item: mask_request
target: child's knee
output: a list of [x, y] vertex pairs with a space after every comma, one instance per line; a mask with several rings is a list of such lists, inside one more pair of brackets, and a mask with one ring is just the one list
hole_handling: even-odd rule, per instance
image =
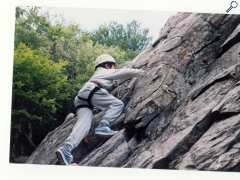
[[118, 100], [116, 104], [119, 108], [120, 109], [122, 110], [124, 107], [124, 103], [120, 100]]

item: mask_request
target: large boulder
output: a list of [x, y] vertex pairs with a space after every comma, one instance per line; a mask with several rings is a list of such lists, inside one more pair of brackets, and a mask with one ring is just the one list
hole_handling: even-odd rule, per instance
[[[90, 166], [129, 167], [175, 169], [188, 169], [211, 170], [236, 171], [240, 170], [240, 115], [240, 82], [240, 55], [240, 31], [240, 15], [211, 14], [179, 13], [169, 19], [159, 35], [159, 39], [141, 53], [125, 67], [145, 69], [146, 73], [141, 78], [124, 81], [112, 92], [126, 104], [123, 114], [111, 125], [120, 132], [109, 139], [103, 139], [95, 136], [91, 130], [88, 143], [83, 142], [74, 150], [75, 160], [79, 165]], [[68, 135], [76, 121], [76, 117], [72, 115], [67, 117], [63, 124], [48, 134], [38, 147], [28, 159], [26, 163], [56, 164], [55, 151]], [[95, 116], [93, 129], [101, 117], [101, 113]]]

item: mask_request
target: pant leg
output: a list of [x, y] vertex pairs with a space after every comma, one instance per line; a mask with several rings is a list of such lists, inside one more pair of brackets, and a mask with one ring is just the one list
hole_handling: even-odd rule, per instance
[[76, 113], [77, 117], [77, 121], [72, 130], [72, 131], [68, 137], [65, 142], [66, 144], [70, 144], [72, 148], [71, 150], [72, 150], [78, 146], [84, 137], [86, 137], [90, 130], [93, 116], [93, 111], [87, 108], [79, 108]]
[[111, 123], [112, 122], [118, 118], [122, 112], [124, 107], [124, 103], [123, 102], [112, 95], [106, 90], [105, 89], [101, 89], [97, 91], [96, 92], [92, 98], [92, 104], [97, 108], [105, 111], [105, 113], [102, 119], [99, 124], [100, 126], [105, 125], [109, 126]]

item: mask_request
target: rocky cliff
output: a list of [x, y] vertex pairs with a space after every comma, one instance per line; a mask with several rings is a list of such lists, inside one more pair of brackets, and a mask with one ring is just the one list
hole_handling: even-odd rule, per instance
[[[100, 139], [91, 132], [88, 137], [88, 142], [84, 140], [74, 152], [75, 160], [79, 165], [88, 166], [127, 167], [172, 169], [187, 169], [233, 171], [240, 171], [240, 64], [240, 25], [240, 15], [209, 14], [179, 13], [169, 19], [161, 31], [159, 38], [154, 44], [136, 57], [127, 67], [140, 68], [146, 71], [145, 75], [141, 78], [120, 82], [120, 86], [112, 92], [125, 102], [125, 111], [112, 126], [120, 132], [109, 139]], [[56, 164], [55, 152], [70, 132], [76, 120], [73, 114], [69, 114], [63, 124], [48, 134], [42, 142], [29, 158], [26, 163], [49, 164]], [[96, 126], [102, 114], [97, 113], [92, 129]]]

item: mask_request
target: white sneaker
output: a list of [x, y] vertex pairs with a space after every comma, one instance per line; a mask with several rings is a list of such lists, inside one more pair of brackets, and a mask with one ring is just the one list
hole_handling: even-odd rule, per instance
[[111, 136], [115, 135], [118, 131], [114, 131], [110, 128], [106, 126], [102, 127], [98, 127], [95, 129], [95, 133], [96, 135], [107, 136]]
[[56, 155], [60, 163], [60, 164], [65, 165], [70, 165], [72, 163], [73, 159], [73, 157], [69, 149], [68, 144], [64, 145], [61, 147], [56, 151]]

